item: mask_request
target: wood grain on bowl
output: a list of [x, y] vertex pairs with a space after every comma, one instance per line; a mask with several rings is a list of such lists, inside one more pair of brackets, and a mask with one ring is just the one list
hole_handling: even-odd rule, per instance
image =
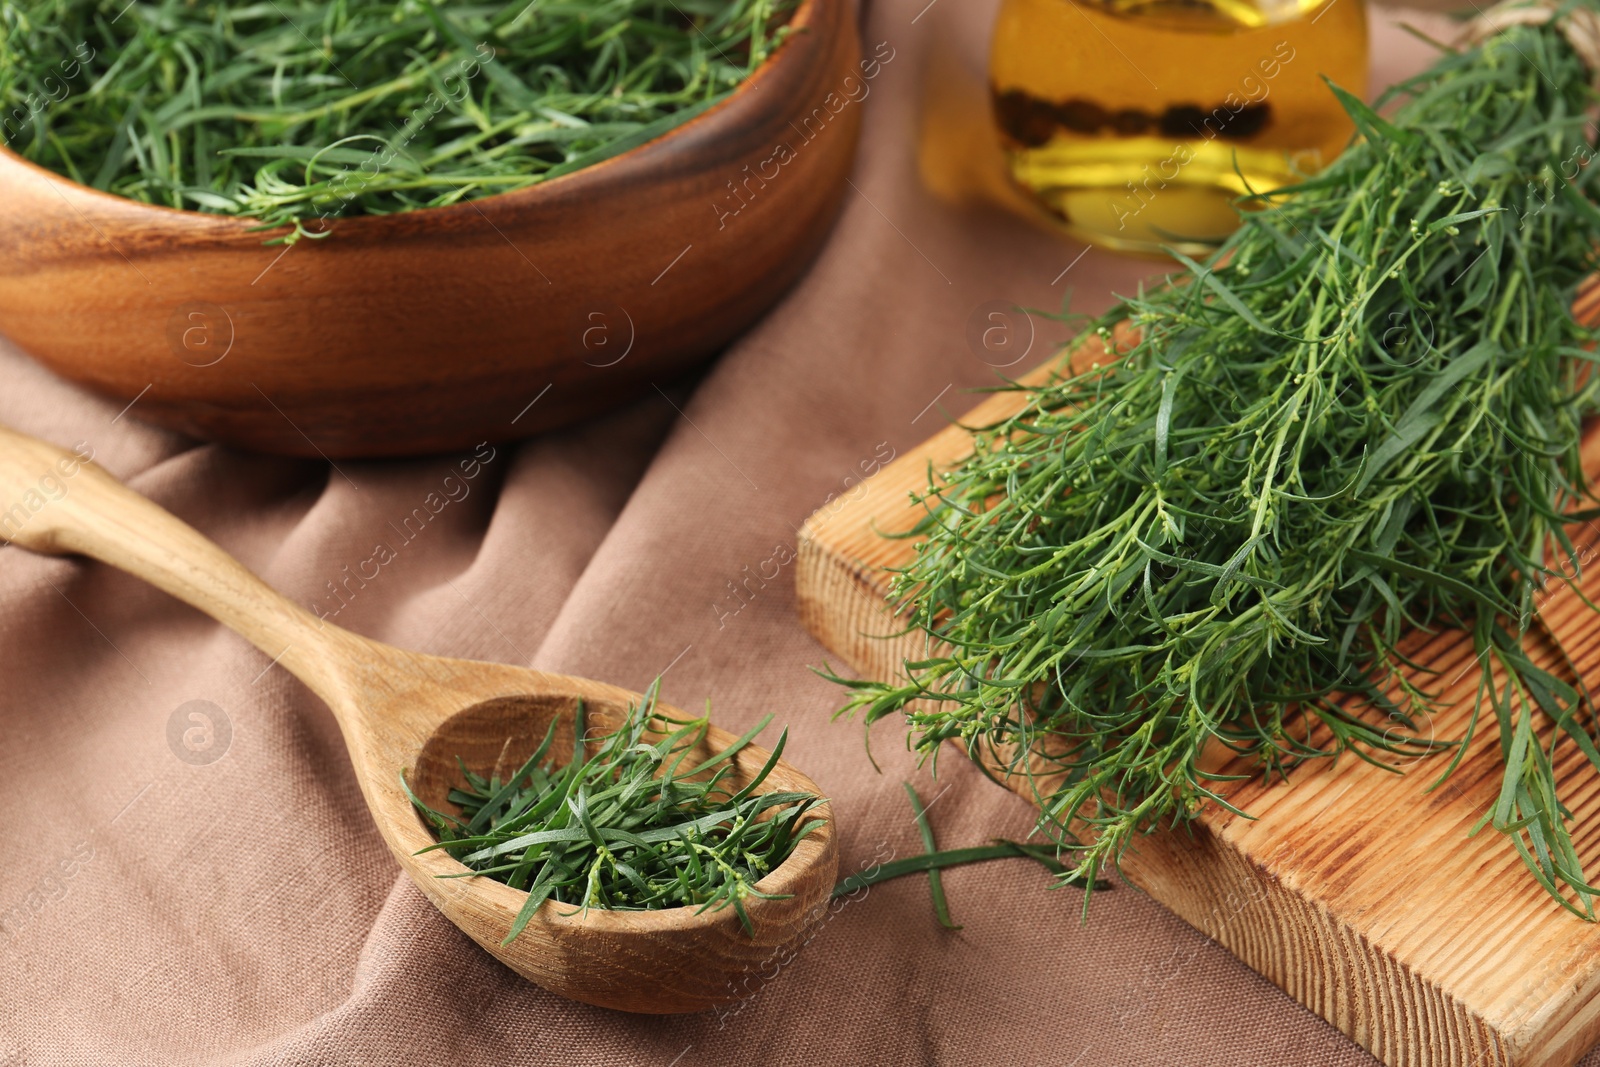
[[801, 0], [789, 39], [726, 101], [671, 133], [611, 160], [544, 184], [472, 202], [400, 214], [331, 220], [327, 237], [274, 246], [246, 220], [154, 207], [91, 190], [0, 150], [0, 332], [60, 375], [132, 408], [133, 415], [189, 433], [266, 452], [337, 457], [417, 454], [521, 437], [609, 409], [704, 359], [746, 329], [796, 281], [820, 249], [841, 204], [862, 118], [858, 98], [883, 57], [861, 57], [851, 0]]

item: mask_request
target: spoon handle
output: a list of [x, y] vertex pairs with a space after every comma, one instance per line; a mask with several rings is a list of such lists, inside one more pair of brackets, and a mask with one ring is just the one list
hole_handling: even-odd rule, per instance
[[365, 640], [324, 622], [276, 592], [202, 534], [120, 482], [88, 458], [90, 449], [70, 452], [0, 426], [0, 540], [46, 555], [83, 554], [143, 579], [205, 613], [242, 636], [299, 678], [329, 704], [341, 685], [340, 663], [360, 654]]

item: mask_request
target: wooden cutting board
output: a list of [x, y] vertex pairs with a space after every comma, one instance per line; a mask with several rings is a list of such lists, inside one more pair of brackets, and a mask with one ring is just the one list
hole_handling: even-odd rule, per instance
[[[1257, 818], [1248, 821], [1214, 806], [1202, 814], [1192, 836], [1182, 831], [1148, 836], [1125, 858], [1124, 871], [1134, 883], [1392, 1067], [1569, 1067], [1600, 1039], [1600, 924], [1589, 924], [1558, 907], [1532, 879], [1506, 839], [1489, 827], [1470, 840], [1466, 834], [1497, 795], [1501, 774], [1496, 729], [1486, 711], [1468, 754], [1444, 787], [1424, 792], [1446, 764], [1436, 757], [1410, 764], [1400, 776], [1350, 757], [1303, 766], [1288, 783], [1237, 782], [1229, 800]], [[907, 493], [925, 488], [928, 465], [948, 466], [968, 450], [967, 432], [953, 425], [866, 480], [857, 496], [815, 514], [801, 531], [796, 581], [802, 621], [823, 644], [865, 677], [901, 677], [901, 662], [923, 652], [917, 636], [883, 637], [899, 629], [886, 605], [887, 569], [907, 562], [914, 544], [875, 533], [907, 531], [919, 516]], [[1428, 678], [1431, 689], [1449, 682], [1433, 728], [1439, 738], [1460, 738], [1478, 679], [1469, 636], [1413, 634], [1413, 655], [1442, 673]], [[1591, 880], [1600, 880], [1600, 780], [1569, 741], [1558, 764], [1566, 802], [1576, 814], [1575, 842]], [[1567, 589], [1552, 592], [1545, 614], [1591, 688], [1600, 689], [1600, 620]], [[970, 425], [992, 420], [1017, 409], [1016, 396], [998, 393], [963, 418]], [[1572, 531], [1581, 562], [1600, 556], [1600, 527]], [[1588, 322], [1600, 312], [1600, 286], [1582, 292], [1574, 310]], [[1600, 432], [1590, 431], [1584, 460], [1592, 478], [1600, 473]], [[1585, 594], [1600, 603], [1599, 559], [1588, 566]], [[1550, 666], [1549, 649], [1535, 649], [1535, 661]]]

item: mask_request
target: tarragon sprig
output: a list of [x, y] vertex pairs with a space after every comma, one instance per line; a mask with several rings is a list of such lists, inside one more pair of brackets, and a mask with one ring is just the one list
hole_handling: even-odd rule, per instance
[[758, 773], [741, 782], [733, 773], [739, 757], [771, 720], [771, 715], [714, 756], [704, 753], [710, 718], [672, 719], [657, 709], [658, 679], [613, 733], [586, 738], [586, 712], [580, 700], [576, 712], [574, 752], [558, 767], [551, 751], [557, 724], [553, 720], [542, 742], [521, 766], [504, 778], [460, 768], [462, 783], [447, 795], [460, 814], [437, 812], [412, 795], [413, 802], [438, 833], [440, 843], [422, 851], [443, 849], [470, 869], [459, 877], [485, 875], [529, 893], [504, 942], [514, 940], [546, 899], [582, 911], [590, 908], [636, 910], [690, 907], [703, 911], [733, 906], [746, 930], [752, 929], [745, 900], [784, 898], [757, 889], [757, 884], [786, 860], [800, 841], [822, 823], [813, 810], [824, 801], [811, 793], [760, 790], [781, 756], [788, 736], [785, 730]]
[[[1579, 455], [1581, 425], [1600, 397], [1590, 333], [1569, 311], [1576, 285], [1593, 268], [1600, 221], [1595, 207], [1591, 75], [1554, 26], [1512, 28], [1392, 89], [1388, 119], [1335, 87], [1362, 136], [1318, 177], [1251, 199], [1241, 227], [1212, 257], [1117, 305], [1089, 327], [1120, 359], [1021, 390], [1023, 411], [973, 432], [973, 453], [916, 499], [927, 508], [914, 561], [895, 577], [894, 598], [931, 650], [897, 681], [854, 681], [844, 712], [861, 711], [869, 722], [902, 711], [924, 754], [951, 740], [1033, 782], [1043, 829], [1070, 860], [1070, 876], [1088, 884], [1142, 832], [1192, 819], [1208, 803], [1230, 807], [1229, 782], [1202, 757], [1223, 745], [1269, 775], [1346, 751], [1384, 766], [1454, 747], [1451, 771], [1488, 708], [1505, 758], [1502, 790], [1483, 818], [1507, 837], [1542, 886], [1576, 914], [1594, 919], [1594, 900], [1557, 787], [1565, 769], [1600, 767], [1594, 702], [1568, 667], [1542, 668], [1523, 647], [1541, 625], [1540, 591], [1569, 588], [1580, 563], [1565, 524], [1596, 516]], [[1439, 739], [1413, 732], [1450, 679], [1409, 682], [1402, 637], [1423, 627], [1463, 627], [1472, 634], [1479, 684], [1466, 737]]]

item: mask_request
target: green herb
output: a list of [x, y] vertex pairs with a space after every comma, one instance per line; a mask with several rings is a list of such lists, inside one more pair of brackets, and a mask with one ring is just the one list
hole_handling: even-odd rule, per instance
[[[930, 866], [927, 871], [932, 902], [937, 920], [946, 929], [962, 929], [951, 918], [939, 868]], [[935, 854], [938, 850], [936, 840], [925, 810], [910, 781], [902, 783], [908, 798], [927, 854]]]
[[585, 713], [581, 700], [576, 709], [576, 745], [569, 761], [557, 769], [550, 754], [556, 722], [528, 760], [506, 779], [478, 775], [460, 765], [465, 785], [450, 791], [449, 801], [460, 808], [459, 817], [435, 811], [406, 791], [437, 832], [441, 842], [422, 851], [443, 849], [471, 870], [455, 877], [486, 875], [529, 894], [504, 942], [515, 939], [545, 899], [587, 908], [638, 910], [692, 906], [704, 911], [733, 905], [748, 933], [752, 928], [744, 903], [748, 898], [785, 899], [756, 889], [756, 883], [783, 864], [800, 840], [821, 824], [813, 811], [823, 800], [807, 792], [758, 792], [782, 754], [788, 733], [784, 732], [759, 773], [735, 788], [734, 763], [770, 721], [770, 715], [723, 751], [690, 764], [708, 736], [709, 716], [683, 722], [656, 711], [658, 680], [629, 712], [618, 730], [585, 743]]
[[[1541, 885], [1573, 912], [1592, 920], [1595, 888], [1586, 881], [1555, 779], [1565, 742], [1597, 769], [1596, 708], [1569, 665], [1540, 669], [1522, 648], [1529, 629], [1544, 629], [1535, 595], [1548, 584], [1569, 590], [1579, 561], [1564, 525], [1600, 512], [1567, 513], [1589, 495], [1580, 461], [1580, 422], [1600, 397], [1590, 333], [1571, 317], [1570, 300], [1600, 241], [1600, 215], [1586, 194], [1594, 185], [1590, 73], [1553, 26], [1513, 28], [1397, 87], [1389, 120], [1340, 93], [1364, 135], [1319, 176], [1264, 196], [1216, 255], [1089, 323], [1121, 359], [1029, 389], [1022, 413], [973, 432], [974, 454], [928, 489], [916, 558], [894, 581], [897, 601], [931, 646], [898, 683], [855, 681], [846, 708], [872, 721], [902, 711], [923, 754], [953, 739], [976, 758], [1003, 758], [1034, 787], [1044, 830], [1073, 858], [1072, 876], [1090, 879], [1144, 831], [1193, 819], [1207, 801], [1227, 807], [1228, 776], [1206, 771], [1201, 752], [1223, 744], [1268, 775], [1344, 751], [1392, 769], [1391, 758], [1457, 748], [1452, 771], [1488, 707], [1505, 761], [1501, 792], [1482, 818], [1506, 835]], [[1479, 655], [1471, 725], [1462, 739], [1436, 740], [1412, 732], [1457, 672], [1421, 687], [1405, 680], [1401, 637], [1416, 628], [1466, 627]]]
[[[836, 900], [866, 887], [914, 873], [927, 873], [936, 917], [943, 927], [953, 930], [963, 929], [952, 922], [939, 871], [949, 867], [1009, 858], [1025, 858], [1033, 860], [1063, 880], [1057, 884], [1082, 884], [1057, 858], [1055, 846], [1030, 845], [997, 838], [991, 845], [939, 851], [929, 820], [913, 786], [908, 781], [903, 783], [926, 851], [921, 854], [858, 872], [840, 881], [830, 895]], [[1096, 888], [1104, 888], [1109, 884], [1103, 881]]]
[[786, 31], [773, 26], [793, 0], [532, 0], [479, 4], [438, 0], [278, 0], [249, 4], [154, 0], [0, 0], [0, 134], [22, 156], [83, 184], [147, 203], [259, 219], [265, 227], [293, 226], [285, 240], [327, 233], [327, 218], [438, 206], [521, 188], [603, 160], [667, 132], [722, 99], [767, 57]]
[[[934, 872], [951, 867], [1003, 859], [1024, 858], [1037, 862], [1047, 870], [1064, 878], [1064, 884], [1078, 885], [1082, 882], [1056, 859], [1056, 846], [1033, 845], [998, 839], [989, 845], [928, 852], [883, 864], [875, 869], [859, 872], [844, 879], [836, 885], [832, 893], [833, 899], [846, 896], [862, 888], [915, 873]], [[1110, 883], [1101, 879], [1095, 888], [1106, 888]]]

